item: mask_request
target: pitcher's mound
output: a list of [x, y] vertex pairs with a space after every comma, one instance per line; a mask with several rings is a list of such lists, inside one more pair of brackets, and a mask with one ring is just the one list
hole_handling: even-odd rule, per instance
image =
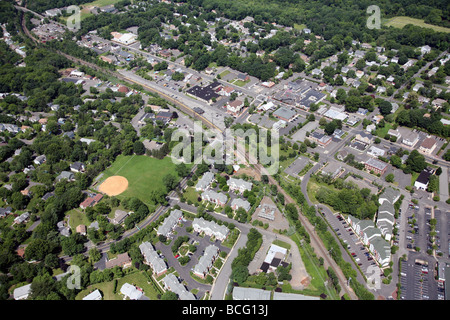
[[114, 196], [119, 194], [125, 191], [128, 187], [128, 181], [125, 177], [119, 176], [112, 176], [108, 178], [100, 185], [98, 190], [103, 193], [107, 194], [109, 196]]

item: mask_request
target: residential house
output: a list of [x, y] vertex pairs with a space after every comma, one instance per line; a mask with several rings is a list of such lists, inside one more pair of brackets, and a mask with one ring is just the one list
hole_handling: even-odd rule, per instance
[[233, 116], [237, 116], [240, 112], [244, 106], [244, 102], [240, 100], [237, 99], [233, 101], [227, 103], [226, 107], [228, 112], [232, 114]]
[[80, 235], [85, 235], [87, 234], [86, 230], [87, 231], [86, 225], [78, 225], [76, 228], [76, 232], [82, 234]]
[[172, 273], [168, 273], [162, 280], [164, 284], [164, 288], [173, 292], [177, 295], [180, 300], [196, 300], [195, 296], [185, 288], [185, 286], [179, 282], [178, 278]]
[[103, 195], [101, 194], [96, 194], [94, 195], [90, 195], [80, 204], [80, 208], [85, 209], [88, 207], [92, 207], [96, 205], [103, 197]]
[[212, 267], [214, 262], [218, 256], [219, 252], [219, 248], [214, 245], [210, 245], [204, 249], [204, 255], [200, 258], [198, 262], [193, 269], [193, 274], [201, 278], [205, 278], [208, 275], [209, 271]]
[[424, 169], [419, 175], [415, 182], [414, 183], [414, 187], [420, 190], [427, 190], [429, 182], [430, 177], [432, 174], [432, 172], [426, 169]]
[[101, 292], [97, 289], [95, 290], [84, 297], [82, 300], [102, 300], [102, 296]]
[[143, 296], [143, 292], [132, 285], [128, 283], [124, 283], [121, 288], [120, 291], [120, 293], [127, 297], [131, 300], [138, 300]]
[[157, 277], [158, 277], [167, 272], [167, 266], [164, 260], [159, 255], [155, 250], [153, 246], [150, 242], [147, 241], [142, 243], [139, 247], [139, 248], [141, 252], [144, 257], [144, 263], [150, 266]]
[[170, 236], [172, 232], [182, 218], [183, 216], [182, 211], [177, 209], [173, 209], [167, 218], [165, 218], [161, 226], [160, 225], [157, 231], [157, 235], [162, 235], [166, 237]]
[[124, 268], [130, 267], [132, 265], [132, 261], [127, 252], [120, 254], [118, 254], [116, 258], [109, 260], [106, 261], [105, 266], [105, 267], [109, 269], [114, 267], [117, 266]]
[[234, 210], [238, 210], [236, 209], [242, 208], [246, 211], [248, 212], [249, 211], [251, 207], [250, 203], [246, 200], [245, 200], [238, 198], [234, 198], [231, 203], [231, 208]]
[[70, 165], [70, 170], [77, 173], [84, 172], [86, 168], [84, 164], [80, 162], [74, 162], [74, 163]]
[[18, 287], [14, 289], [13, 294], [14, 300], [24, 300], [28, 298], [28, 297], [31, 293], [31, 283], [26, 285]]
[[56, 177], [55, 181], [58, 182], [59, 182], [64, 179], [69, 181], [73, 181], [75, 180], [75, 176], [73, 172], [67, 171], [63, 171]]
[[217, 222], [204, 220], [203, 218], [194, 218], [193, 223], [192, 221], [192, 226], [195, 232], [203, 233], [208, 236], [213, 237], [220, 241], [224, 241], [228, 236], [229, 234], [229, 230], [226, 226], [215, 223]]
[[412, 147], [414, 147], [419, 140], [419, 135], [416, 133], [411, 131], [411, 132], [408, 133], [408, 135], [403, 137], [402, 142], [404, 144], [407, 146]]
[[437, 145], [437, 141], [433, 138], [431, 137], [427, 137], [422, 143], [418, 149], [426, 154], [430, 154], [433, 152]]
[[245, 190], [250, 191], [251, 191], [253, 185], [252, 182], [249, 182], [242, 179], [230, 178], [227, 182], [227, 184], [229, 187], [231, 191], [233, 191], [237, 190], [241, 193], [243, 193]]

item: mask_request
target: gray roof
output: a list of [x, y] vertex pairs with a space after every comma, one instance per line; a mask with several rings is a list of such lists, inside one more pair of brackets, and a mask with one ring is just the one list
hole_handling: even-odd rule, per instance
[[273, 296], [273, 300], [320, 300], [320, 297], [302, 295], [302, 294], [287, 293], [279, 292], [274, 292]]
[[[400, 191], [392, 188], [393, 187], [387, 187], [383, 193], [379, 198], [380, 200], [385, 199], [390, 203], [393, 204], [397, 201], [400, 196]], [[381, 200], [380, 203], [382, 202]]]
[[182, 217], [182, 213], [179, 209], [174, 209], [170, 214], [163, 222], [163, 223], [158, 229], [157, 233], [166, 236], [170, 235], [169, 234], [176, 225], [181, 217]]
[[242, 179], [231, 178], [227, 181], [227, 184], [230, 188], [234, 188], [245, 189], [250, 191], [252, 187], [253, 184], [250, 182], [246, 181]]
[[229, 232], [229, 230], [226, 226], [215, 223], [217, 222], [204, 220], [203, 218], [194, 218], [192, 225], [193, 227], [202, 231], [203, 232], [214, 235], [217, 238], [226, 238]]
[[209, 201], [214, 201], [214, 202], [218, 201], [223, 204], [227, 202], [228, 199], [226, 195], [222, 193], [218, 193], [212, 190], [205, 190], [201, 195], [201, 197], [208, 200]]
[[231, 207], [236, 206], [239, 208], [243, 208], [247, 211], [250, 210], [251, 206], [249, 202], [246, 200], [245, 200], [238, 198], [234, 198], [231, 203]]
[[204, 274], [207, 273], [212, 266], [219, 249], [215, 246], [213, 245], [209, 245], [205, 250], [203, 255], [193, 269], [194, 273], [200, 274]]
[[181, 284], [173, 273], [170, 273], [161, 280], [164, 282], [166, 288], [178, 295], [179, 299], [182, 300], [196, 300], [194, 295], [190, 292], [186, 290], [186, 288]]
[[99, 290], [97, 288], [96, 290], [92, 292], [83, 298], [82, 300], [101, 300], [102, 298], [102, 296]]
[[201, 179], [199, 179], [196, 185], [196, 189], [198, 189], [205, 190], [211, 183], [214, 179], [214, 174], [211, 172], [205, 172]]
[[27, 285], [22, 286], [15, 289], [13, 293], [14, 299], [16, 300], [27, 299], [28, 295], [31, 293], [31, 284], [27, 284]]
[[142, 292], [136, 289], [136, 287], [128, 283], [124, 283], [120, 290], [121, 293], [128, 297], [132, 300], [137, 300], [141, 298], [143, 294]]
[[139, 247], [143, 256], [144, 256], [146, 262], [150, 264], [155, 272], [156, 273], [158, 274], [167, 270], [167, 267], [165, 261], [161, 258], [160, 258], [158, 254], [154, 249], [151, 243], [147, 242], [143, 242]]
[[57, 176], [56, 181], [60, 181], [62, 179], [66, 179], [70, 180], [75, 178], [74, 174], [72, 172], [68, 171], [62, 171], [58, 177]]
[[284, 107], [280, 107], [280, 108], [276, 110], [273, 114], [274, 116], [283, 118], [288, 120], [295, 116], [297, 114], [296, 112]]
[[270, 291], [262, 290], [263, 289], [250, 288], [234, 287], [233, 290], [233, 300], [270, 300], [271, 291], [270, 293]]

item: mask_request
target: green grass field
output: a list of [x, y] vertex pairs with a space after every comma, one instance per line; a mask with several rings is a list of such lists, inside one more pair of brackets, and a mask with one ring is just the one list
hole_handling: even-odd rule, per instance
[[118, 198], [131, 197], [136, 197], [147, 204], [150, 204], [148, 200], [148, 196], [151, 191], [156, 190], [165, 189], [163, 182], [163, 177], [170, 173], [178, 179], [179, 178], [175, 170], [176, 165], [173, 163], [171, 158], [167, 157], [161, 160], [143, 155], [138, 155], [126, 156], [120, 155], [112, 165], [107, 169], [103, 173], [102, 181], [111, 176], [117, 175], [125, 177], [128, 181], [129, 185], [127, 190], [117, 196]]
[[440, 27], [442, 26], [437, 26], [425, 23], [423, 19], [419, 19], [408, 17], [402, 16], [398, 16], [390, 19], [384, 24], [387, 26], [392, 26], [398, 28], [403, 28], [405, 25], [410, 24], [425, 28], [430, 28], [438, 32], [443, 32], [448, 33], [450, 32], [450, 28]]
[[118, 280], [116, 294], [113, 293], [113, 287], [114, 281], [105, 282], [92, 285], [78, 294], [75, 299], [80, 300], [88, 294], [96, 289], [98, 289], [102, 292], [103, 300], [123, 300], [123, 295], [120, 294], [120, 289], [124, 283], [128, 282], [129, 283], [137, 286], [143, 289], [145, 295], [151, 300], [158, 300], [157, 296], [159, 292], [157, 291], [142, 272], [136, 272], [128, 275]]

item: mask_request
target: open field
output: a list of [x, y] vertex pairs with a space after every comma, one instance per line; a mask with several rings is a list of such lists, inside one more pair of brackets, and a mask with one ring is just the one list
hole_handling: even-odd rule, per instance
[[430, 28], [434, 30], [434, 31], [441, 32], [449, 33], [450, 32], [450, 28], [440, 27], [442, 26], [437, 26], [425, 23], [423, 19], [419, 19], [402, 16], [398, 16], [390, 19], [384, 24], [387, 26], [392, 26], [398, 28], [403, 28], [405, 25], [410, 24], [425, 28]]
[[161, 160], [143, 155], [138, 155], [126, 156], [120, 155], [112, 165], [103, 172], [103, 181], [112, 176], [120, 176], [125, 177], [128, 181], [128, 188], [118, 196], [118, 198], [129, 197], [136, 197], [148, 204], [148, 196], [151, 191], [165, 189], [163, 182], [163, 177], [170, 173], [178, 179], [178, 176], [175, 170], [176, 165], [172, 162], [171, 158], [167, 157]]

